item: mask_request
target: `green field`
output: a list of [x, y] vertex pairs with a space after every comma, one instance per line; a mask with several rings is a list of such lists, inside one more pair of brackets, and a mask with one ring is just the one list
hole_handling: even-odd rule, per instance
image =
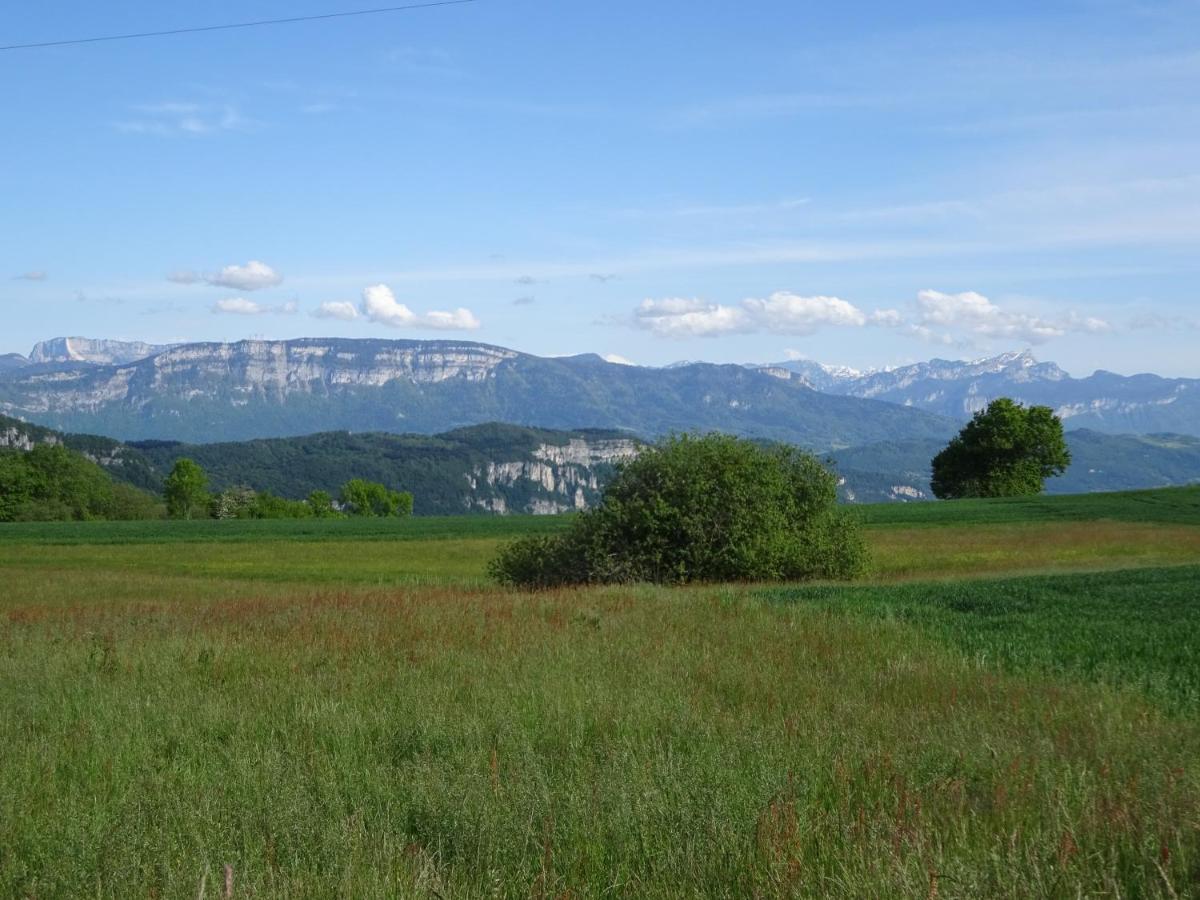
[[1200, 491], [1176, 491], [863, 508], [874, 571], [861, 585], [596, 588], [531, 595], [497, 589], [485, 580], [486, 559], [509, 536], [562, 527], [556, 519], [416, 519], [402, 522], [98, 523], [0, 526], [0, 897], [214, 897], [232, 865], [236, 897], [734, 897], [847, 896], [870, 897], [1190, 897], [1200, 892]]

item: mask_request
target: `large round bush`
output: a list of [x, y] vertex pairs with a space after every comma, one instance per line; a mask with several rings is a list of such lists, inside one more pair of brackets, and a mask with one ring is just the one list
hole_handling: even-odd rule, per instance
[[596, 508], [580, 515], [563, 534], [524, 538], [505, 547], [491, 565], [490, 571], [500, 582], [521, 587], [549, 587], [574, 584], [636, 582], [673, 583], [851, 577], [863, 571], [866, 553], [856, 519], [836, 506], [836, 483], [833, 475], [813, 456], [790, 446], [761, 446], [748, 440], [720, 434], [674, 436], [647, 450], [621, 467]]

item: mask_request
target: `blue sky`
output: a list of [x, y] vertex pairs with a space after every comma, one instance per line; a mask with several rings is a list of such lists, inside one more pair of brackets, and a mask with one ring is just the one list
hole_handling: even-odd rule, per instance
[[[1200, 376], [1195, 349], [1200, 340], [1200, 4], [1128, 2], [843, 4], [483, 0], [468, 5], [260, 29], [0, 53], [5, 115], [0, 125], [2, 351], [26, 352], [36, 340], [64, 334], [163, 341], [323, 335], [474, 339], [545, 355], [598, 351], [653, 365], [680, 359], [763, 362], [797, 355], [860, 368], [1029, 347], [1080, 375], [1097, 368]], [[0, 44], [353, 10], [375, 4], [335, 0], [175, 3], [46, 1], [0, 12]]]

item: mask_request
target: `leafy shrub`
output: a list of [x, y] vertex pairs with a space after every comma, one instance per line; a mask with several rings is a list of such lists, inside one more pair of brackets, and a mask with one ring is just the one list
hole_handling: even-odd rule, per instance
[[258, 496], [257, 492], [247, 486], [235, 486], [226, 489], [212, 496], [209, 505], [209, 516], [217, 520], [251, 518]]
[[162, 519], [166, 517], [166, 508], [160, 498], [146, 491], [122, 482], [114, 482], [112, 488], [112, 499], [104, 517], [111, 520], [128, 521]]
[[852, 577], [864, 570], [866, 553], [856, 520], [836, 506], [836, 479], [815, 457], [789, 446], [762, 447], [751, 441], [722, 434], [672, 436], [620, 468], [596, 509], [582, 513], [562, 535], [523, 538], [505, 547], [490, 565], [490, 573], [503, 584], [535, 588], [584, 583], [654, 582], [671, 583]]
[[377, 517], [408, 516], [413, 512], [413, 497], [411, 493], [391, 490], [380, 484], [356, 478], [346, 483], [341, 490], [341, 501], [351, 514], [359, 516]]
[[314, 490], [310, 494], [306, 502], [311, 509], [314, 517], [319, 518], [341, 518], [345, 515], [336, 508], [332, 497], [328, 492], [321, 490]]
[[267, 492], [258, 493], [250, 508], [248, 517], [258, 519], [293, 519], [312, 518], [314, 514], [312, 509], [306, 501], [290, 500]]

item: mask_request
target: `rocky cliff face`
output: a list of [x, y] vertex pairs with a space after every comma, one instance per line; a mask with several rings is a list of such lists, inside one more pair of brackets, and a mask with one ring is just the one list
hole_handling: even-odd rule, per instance
[[[541, 444], [531, 452], [533, 459], [493, 461], [475, 467], [465, 476], [474, 496], [470, 502], [473, 506], [495, 512], [522, 511], [537, 514], [548, 514], [587, 509], [599, 499], [605, 478], [615, 464], [633, 458], [641, 445], [632, 439], [604, 439], [592, 440], [573, 438], [565, 444]], [[496, 489], [523, 487], [526, 492], [533, 492], [522, 508], [510, 511], [509, 498]]]
[[60, 337], [35, 344], [28, 361], [34, 364], [81, 362], [103, 365], [125, 364], [149, 357], [168, 349], [169, 345], [155, 345], [139, 342], [101, 340], [77, 337]]
[[46, 443], [53, 444], [59, 443], [58, 438], [52, 435], [39, 436], [18, 424], [6, 422], [0, 422], [0, 448], [28, 451], [38, 444]]

